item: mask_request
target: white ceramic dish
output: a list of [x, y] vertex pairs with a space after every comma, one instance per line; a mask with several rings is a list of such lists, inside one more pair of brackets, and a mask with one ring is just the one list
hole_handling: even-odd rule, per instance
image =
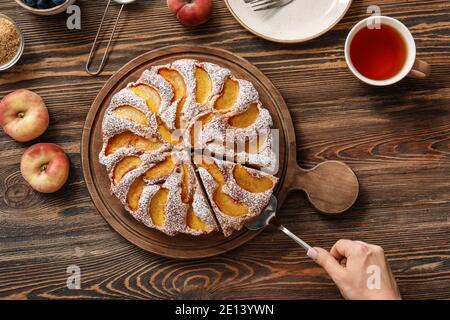
[[230, 11], [240, 24], [248, 30], [258, 36], [271, 41], [285, 43], [298, 43], [310, 40], [319, 36], [325, 33], [334, 27], [343, 17], [351, 5], [352, 0], [295, 0], [284, 7], [255, 12], [251, 7], [242, 0], [225, 0]]

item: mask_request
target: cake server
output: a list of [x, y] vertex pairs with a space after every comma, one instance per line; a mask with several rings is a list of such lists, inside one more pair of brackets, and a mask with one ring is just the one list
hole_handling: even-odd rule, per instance
[[[98, 75], [102, 70], [105, 64], [115, 32], [125, 5], [135, 2], [137, 0], [108, 0], [108, 2], [102, 19], [98, 30], [86, 64], [86, 72], [91, 75]], [[90, 70], [90, 68], [94, 55], [95, 49], [97, 45], [98, 39], [100, 34], [107, 14], [109, 10], [109, 7], [112, 1], [122, 5], [118, 14], [112, 31], [106, 48], [98, 69], [94, 71]]]
[[294, 234], [282, 225], [276, 218], [277, 202], [277, 198], [272, 195], [268, 205], [263, 211], [256, 219], [249, 222], [245, 225], [248, 229], [256, 231], [261, 229], [269, 225], [276, 228], [284, 233], [296, 242], [306, 250], [306, 252], [312, 247]]

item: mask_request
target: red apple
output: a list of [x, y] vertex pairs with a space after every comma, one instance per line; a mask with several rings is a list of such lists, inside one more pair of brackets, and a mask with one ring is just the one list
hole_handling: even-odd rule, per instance
[[32, 146], [26, 150], [21, 159], [21, 173], [25, 180], [30, 184], [33, 189], [43, 193], [52, 193], [58, 191], [64, 185], [68, 178], [70, 165], [69, 164], [69, 160], [66, 154], [58, 145], [49, 143], [40, 143]]
[[178, 20], [183, 24], [189, 26], [194, 26], [199, 25], [206, 22], [209, 18], [211, 14], [212, 10], [212, 0], [167, 0], [167, 4], [169, 9], [173, 14], [177, 16]]
[[8, 135], [15, 140], [20, 142], [24, 142], [32, 140], [36, 138], [45, 132], [49, 124], [49, 114], [44, 102], [40, 96], [29, 90], [22, 89], [13, 92], [4, 97], [0, 103], [0, 124]]

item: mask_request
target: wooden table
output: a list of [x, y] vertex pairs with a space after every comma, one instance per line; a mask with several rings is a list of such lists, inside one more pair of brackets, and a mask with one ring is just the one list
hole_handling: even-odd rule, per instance
[[[21, 154], [30, 144], [17, 143], [0, 133], [0, 298], [136, 298], [165, 299], [194, 298], [231, 299], [339, 299], [340, 294], [323, 270], [314, 264], [297, 245], [279, 231], [267, 230], [247, 244], [227, 254], [199, 261], [180, 262], [146, 253], [124, 240], [109, 227], [92, 204], [84, 183], [80, 163], [80, 139], [85, 117], [94, 98], [105, 82], [116, 70], [131, 59], [147, 51], [167, 45], [192, 43], [216, 46], [236, 53], [253, 63], [272, 80], [285, 98], [294, 121], [298, 142], [298, 158], [306, 168], [327, 159], [343, 160], [355, 170], [361, 182], [361, 194], [356, 204], [348, 213], [333, 217], [324, 216], [314, 211], [301, 193], [292, 193], [279, 213], [280, 220], [311, 244], [329, 248], [340, 238], [358, 239], [383, 246], [405, 299], [450, 299], [450, 225], [450, 26], [448, 1], [417, 0], [413, 1], [378, 0], [382, 13], [402, 20], [412, 31], [418, 47], [418, 57], [432, 63], [432, 77], [421, 81], [407, 79], [388, 88], [370, 87], [359, 82], [347, 70], [343, 54], [344, 40], [351, 27], [366, 15], [366, 9], [373, 1], [355, 1], [344, 19], [330, 32], [305, 44], [283, 45], [259, 39], [241, 27], [233, 18], [222, 1], [214, 1], [214, 13], [209, 23], [197, 28], [183, 28], [169, 12], [162, 1], [139, 1], [126, 9], [112, 53], [104, 73], [96, 78], [84, 73], [84, 64], [104, 8], [104, 1], [78, 1], [82, 9], [82, 31], [70, 31], [65, 28], [67, 15], [43, 18], [28, 13], [9, 0], [0, 3], [0, 11], [15, 19], [26, 34], [26, 50], [20, 64], [0, 76], [0, 97], [19, 87], [34, 90], [44, 97], [51, 113], [51, 125], [48, 131], [34, 142], [52, 142], [60, 144], [70, 155], [71, 173], [68, 184], [59, 193], [46, 195], [31, 191], [20, 176], [19, 165]], [[66, 289], [67, 269], [72, 264], [82, 268], [81, 290]]]

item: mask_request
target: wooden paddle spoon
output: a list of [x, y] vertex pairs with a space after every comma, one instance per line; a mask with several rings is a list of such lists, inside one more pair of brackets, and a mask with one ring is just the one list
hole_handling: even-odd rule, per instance
[[305, 192], [311, 204], [319, 211], [326, 214], [339, 214], [349, 209], [355, 202], [359, 193], [359, 182], [354, 172], [345, 163], [338, 161], [325, 161], [311, 169], [307, 170], [300, 167], [295, 163], [295, 169], [294, 174], [290, 176], [289, 191], [299, 189]]

